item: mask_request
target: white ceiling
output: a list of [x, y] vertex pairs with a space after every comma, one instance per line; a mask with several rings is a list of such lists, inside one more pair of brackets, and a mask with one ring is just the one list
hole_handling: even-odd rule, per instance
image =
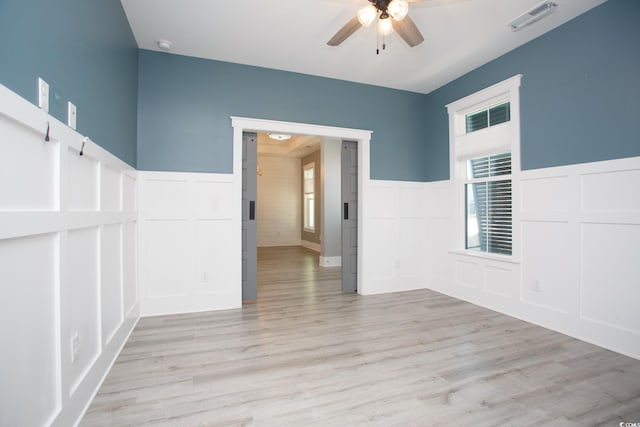
[[331, 48], [325, 44], [359, 9], [367, 4], [365, 0], [121, 0], [139, 48], [159, 51], [156, 40], [165, 39], [173, 42], [172, 53], [315, 75], [423, 93], [429, 92], [581, 14], [607, 0], [553, 0], [559, 5], [551, 15], [518, 32], [512, 32], [506, 23], [538, 4], [542, 0], [424, 0], [410, 4], [410, 15], [426, 39], [417, 47], [409, 48], [396, 33], [387, 37], [387, 49], [376, 56], [376, 31], [374, 25], [360, 29], [340, 46]]

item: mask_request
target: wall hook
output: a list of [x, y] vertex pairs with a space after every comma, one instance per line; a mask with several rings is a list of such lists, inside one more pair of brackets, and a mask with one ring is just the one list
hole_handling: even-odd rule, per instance
[[49, 142], [50, 140], [50, 124], [47, 120], [47, 127], [44, 140], [45, 142]]
[[79, 153], [80, 156], [83, 156], [83, 153], [86, 142], [89, 140], [89, 137], [85, 137], [83, 140], [80, 152]]

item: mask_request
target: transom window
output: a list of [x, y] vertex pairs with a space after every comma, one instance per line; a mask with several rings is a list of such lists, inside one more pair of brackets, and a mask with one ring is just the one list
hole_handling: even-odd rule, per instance
[[510, 102], [504, 102], [497, 105], [469, 114], [465, 115], [466, 133], [469, 133], [506, 122], [510, 121]]

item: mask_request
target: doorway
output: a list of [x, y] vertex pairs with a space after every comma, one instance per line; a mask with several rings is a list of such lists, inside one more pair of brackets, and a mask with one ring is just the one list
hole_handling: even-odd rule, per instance
[[[364, 260], [361, 242], [365, 226], [364, 221], [357, 221], [358, 218], [363, 218], [366, 207], [366, 190], [369, 180], [369, 147], [371, 132], [367, 131], [287, 122], [282, 122], [232, 117], [232, 123], [234, 130], [234, 178], [235, 186], [241, 195], [240, 208], [242, 212], [251, 213], [251, 199], [241, 191], [244, 187], [243, 166], [243, 134], [247, 132], [285, 132], [290, 134], [309, 135], [315, 135], [350, 141], [349, 160], [352, 166], [349, 170], [352, 194], [346, 203], [349, 203], [347, 221], [352, 221], [352, 226], [349, 230], [350, 244], [342, 245], [350, 251], [349, 255], [342, 254], [349, 261], [351, 282], [343, 286], [343, 291], [363, 293], [362, 281]], [[251, 300], [257, 298], [257, 288], [254, 294], [251, 285], [244, 279], [250, 277], [251, 262], [243, 258], [242, 279], [241, 298]], [[255, 175], [255, 169], [248, 168], [245, 162], [245, 176]], [[248, 235], [241, 236], [243, 248], [251, 240]], [[248, 215], [242, 215], [242, 221], [252, 221]], [[238, 229], [249, 230], [245, 223]], [[243, 249], [243, 255], [252, 251]], [[252, 204], [255, 210], [255, 199]], [[358, 196], [353, 198], [353, 193]], [[343, 227], [345, 220], [343, 216]]]

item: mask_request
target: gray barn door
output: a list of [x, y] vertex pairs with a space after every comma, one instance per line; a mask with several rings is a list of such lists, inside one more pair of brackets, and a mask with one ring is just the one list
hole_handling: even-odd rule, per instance
[[353, 141], [342, 141], [341, 176], [342, 220], [342, 292], [357, 292], [357, 224], [358, 202], [358, 180], [357, 143]]
[[257, 133], [243, 132], [242, 182], [242, 301], [256, 300], [257, 296], [257, 255], [256, 232], [256, 206], [257, 184], [256, 169], [257, 171]]

